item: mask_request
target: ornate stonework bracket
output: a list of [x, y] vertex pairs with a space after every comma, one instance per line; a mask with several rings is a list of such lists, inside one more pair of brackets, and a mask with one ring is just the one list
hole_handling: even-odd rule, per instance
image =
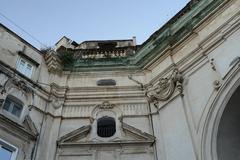
[[44, 54], [44, 58], [48, 69], [50, 72], [60, 72], [62, 70], [61, 61], [58, 56], [56, 52], [51, 50], [49, 51], [48, 51]]
[[181, 93], [182, 93], [183, 89], [182, 85], [183, 81], [183, 78], [181, 74], [178, 69], [174, 69], [172, 74], [169, 76], [164, 78], [160, 78], [157, 85], [154, 86], [149, 89], [147, 89], [146, 93], [145, 93], [148, 98], [150, 102], [155, 102], [157, 103], [159, 101], [165, 101], [169, 99], [173, 94], [176, 89]]

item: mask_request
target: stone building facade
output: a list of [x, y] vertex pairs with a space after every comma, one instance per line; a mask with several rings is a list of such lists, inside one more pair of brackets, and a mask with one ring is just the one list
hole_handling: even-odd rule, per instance
[[136, 45], [136, 38], [125, 40], [93, 41], [86, 41], [79, 44], [65, 37], [58, 41], [54, 50], [40, 51], [0, 23], [0, 159], [9, 160], [148, 160], [233, 160], [240, 159], [240, 111], [239, 107], [240, 81], [240, 0], [193, 0], [175, 16], [141, 45]]

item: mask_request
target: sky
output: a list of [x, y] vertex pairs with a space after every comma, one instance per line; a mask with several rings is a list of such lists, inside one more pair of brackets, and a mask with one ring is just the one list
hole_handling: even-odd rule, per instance
[[65, 36], [79, 43], [86, 40], [99, 40], [130, 39], [134, 36], [136, 36], [137, 44], [141, 44], [145, 41], [157, 30], [162, 26], [187, 4], [190, 0], [0, 0], [0, 22], [37, 48], [41, 48], [54, 46], [57, 41], [62, 37]]

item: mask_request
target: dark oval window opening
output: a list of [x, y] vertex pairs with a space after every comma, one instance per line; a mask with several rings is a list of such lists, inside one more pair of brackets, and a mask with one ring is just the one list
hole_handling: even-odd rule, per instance
[[99, 119], [98, 118], [97, 125], [97, 132], [98, 136], [103, 137], [110, 137], [114, 135], [116, 131], [116, 124], [114, 118], [108, 117], [103, 117]]

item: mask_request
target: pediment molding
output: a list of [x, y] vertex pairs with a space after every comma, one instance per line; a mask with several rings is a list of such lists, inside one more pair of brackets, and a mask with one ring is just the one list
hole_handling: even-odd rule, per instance
[[146, 141], [153, 142], [155, 141], [155, 137], [154, 136], [149, 134], [145, 132], [143, 132], [140, 130], [136, 128], [125, 123], [122, 123], [122, 127], [124, 132], [128, 132], [134, 135], [135, 136], [137, 136], [141, 139], [137, 139], [141, 141]]
[[36, 137], [38, 135], [38, 131], [34, 123], [29, 115], [27, 115], [24, 120], [23, 123], [23, 127], [31, 133], [33, 133]]
[[106, 145], [125, 144], [151, 144], [155, 142], [155, 137], [136, 128], [125, 123], [122, 123], [122, 129], [124, 133], [128, 133], [131, 135], [132, 139], [124, 138], [124, 136], [120, 138], [108, 139], [110, 140], [106, 141], [96, 140], [97, 139], [86, 141], [87, 140], [81, 141], [81, 138], [83, 138], [87, 137], [90, 132], [91, 128], [91, 125], [87, 125], [77, 129], [71, 132], [64, 135], [58, 139], [57, 144], [60, 146], [69, 146], [74, 145], [72, 146], [79, 145]]
[[35, 126], [33, 121], [31, 120], [30, 116], [26, 116], [23, 122], [21, 123], [16, 122], [10, 119], [2, 114], [0, 114], [0, 128], [2, 128], [6, 131], [21, 138], [21, 139], [25, 139], [27, 141], [32, 140], [36, 140], [38, 135], [38, 132]]
[[60, 145], [62, 144], [74, 142], [74, 140], [78, 139], [76, 138], [86, 137], [88, 133], [89, 133], [91, 129], [91, 125], [87, 125], [82, 127], [81, 127], [71, 132], [66, 134], [58, 139], [57, 143]]

